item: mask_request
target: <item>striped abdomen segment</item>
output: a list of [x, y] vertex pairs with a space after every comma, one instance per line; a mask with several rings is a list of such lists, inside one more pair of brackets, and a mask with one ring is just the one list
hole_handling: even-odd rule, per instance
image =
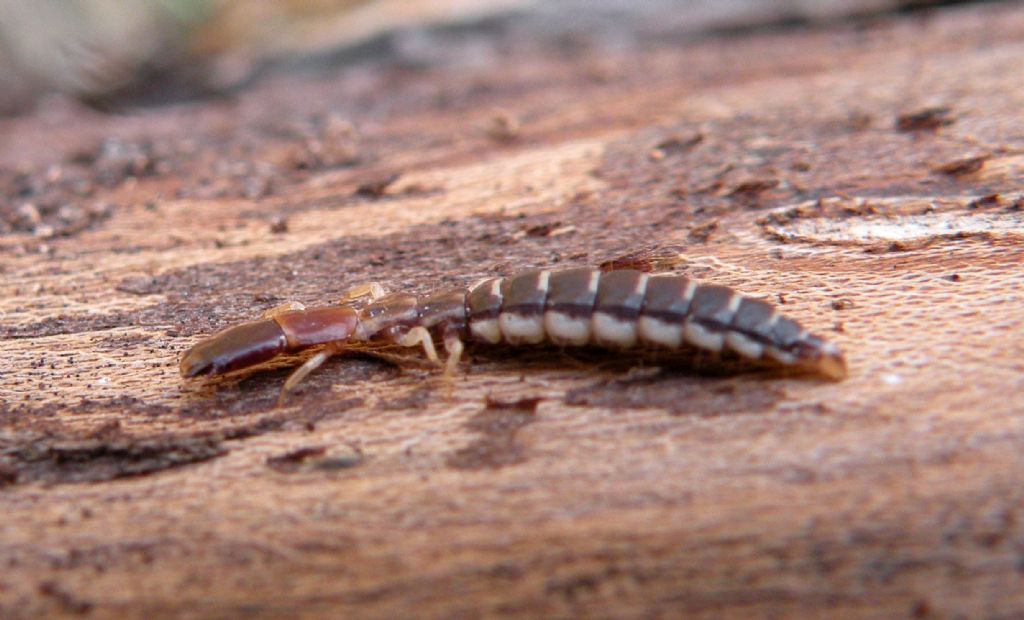
[[466, 297], [470, 338], [483, 343], [536, 344], [546, 341], [565, 346], [593, 345], [620, 350], [639, 346], [673, 349], [689, 346], [715, 352], [730, 350], [751, 360], [770, 359], [782, 365], [806, 367], [833, 378], [845, 377], [845, 362], [838, 348], [811, 334], [798, 323], [781, 315], [771, 304], [743, 296], [727, 287], [700, 283], [680, 275], [651, 275], [633, 270], [600, 271], [586, 268], [555, 272], [533, 271], [510, 277], [489, 280], [472, 289]]

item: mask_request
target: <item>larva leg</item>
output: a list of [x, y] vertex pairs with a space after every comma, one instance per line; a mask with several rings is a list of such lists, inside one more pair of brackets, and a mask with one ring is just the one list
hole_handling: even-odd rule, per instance
[[418, 326], [411, 329], [400, 339], [396, 342], [399, 346], [408, 347], [422, 346], [426, 356], [432, 363], [439, 363], [440, 361], [435, 349], [432, 337], [427, 329], [421, 326]]
[[288, 377], [283, 386], [278, 399], [278, 405], [283, 404], [286, 394], [297, 386], [308, 376], [317, 369], [331, 357], [341, 351], [343, 347], [337, 346], [329, 346], [329, 347], [317, 353], [296, 370]]
[[457, 334], [450, 334], [445, 337], [444, 342], [445, 349], [448, 354], [444, 372], [445, 376], [454, 376], [456, 372], [462, 355], [464, 350], [464, 346]]
[[383, 286], [377, 282], [370, 282], [353, 287], [346, 291], [345, 296], [339, 301], [343, 303], [351, 302], [364, 297], [369, 297], [370, 301], [375, 301], [383, 297], [387, 294]]
[[275, 317], [288, 312], [305, 310], [305, 306], [301, 302], [294, 301], [288, 302], [267, 310], [262, 314], [261, 318], [266, 319], [274, 318]]

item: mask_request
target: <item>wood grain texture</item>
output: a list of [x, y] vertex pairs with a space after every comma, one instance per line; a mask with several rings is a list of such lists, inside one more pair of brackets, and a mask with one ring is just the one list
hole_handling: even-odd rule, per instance
[[[1022, 220], [1024, 8], [993, 5], [862, 24], [680, 41], [660, 39], [562, 54], [497, 37], [518, 52], [479, 66], [388, 67], [266, 79], [238, 98], [104, 116], [69, 107], [1, 121], [5, 231], [0, 246], [0, 616], [360, 618], [592, 617], [596, 618], [839, 617], [1016, 617], [1024, 614], [1024, 403], [1024, 317]], [[277, 408], [284, 367], [214, 386], [181, 382], [176, 357], [202, 336], [290, 300], [326, 305], [368, 280], [415, 294], [533, 267], [594, 265], [652, 244], [681, 245], [688, 260], [677, 270], [766, 298], [846, 350], [852, 376], [837, 384], [752, 374], [708, 375], [649, 363], [541, 354], [476, 355], [452, 383], [427, 370], [358, 357], [333, 359]]]

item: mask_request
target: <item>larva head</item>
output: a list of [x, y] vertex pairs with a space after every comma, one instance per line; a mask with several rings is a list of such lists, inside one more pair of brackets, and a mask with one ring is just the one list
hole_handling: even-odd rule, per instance
[[285, 334], [276, 321], [267, 319], [234, 326], [200, 342], [187, 351], [180, 360], [179, 367], [182, 376], [188, 378], [203, 375], [220, 375], [231, 371], [256, 365], [269, 360], [285, 350], [287, 346]]

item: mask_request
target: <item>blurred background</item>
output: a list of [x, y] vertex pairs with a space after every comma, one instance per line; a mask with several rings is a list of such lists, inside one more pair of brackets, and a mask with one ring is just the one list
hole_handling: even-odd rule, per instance
[[[885, 12], [914, 10], [955, 2], [933, 0], [245, 0], [0, 0], [0, 114], [11, 115], [27, 110], [51, 92], [71, 96], [100, 109], [165, 102], [237, 90], [267, 74], [367, 58], [409, 64], [500, 62], [501, 51], [488, 47], [488, 35], [497, 28], [521, 30], [534, 40], [567, 48], [584, 39], [589, 46], [619, 47], [637, 45], [649, 38], [699, 36], [702, 32], [790, 25], [848, 18], [865, 18]], [[433, 44], [431, 30], [464, 29], [463, 43], [455, 49]]]

